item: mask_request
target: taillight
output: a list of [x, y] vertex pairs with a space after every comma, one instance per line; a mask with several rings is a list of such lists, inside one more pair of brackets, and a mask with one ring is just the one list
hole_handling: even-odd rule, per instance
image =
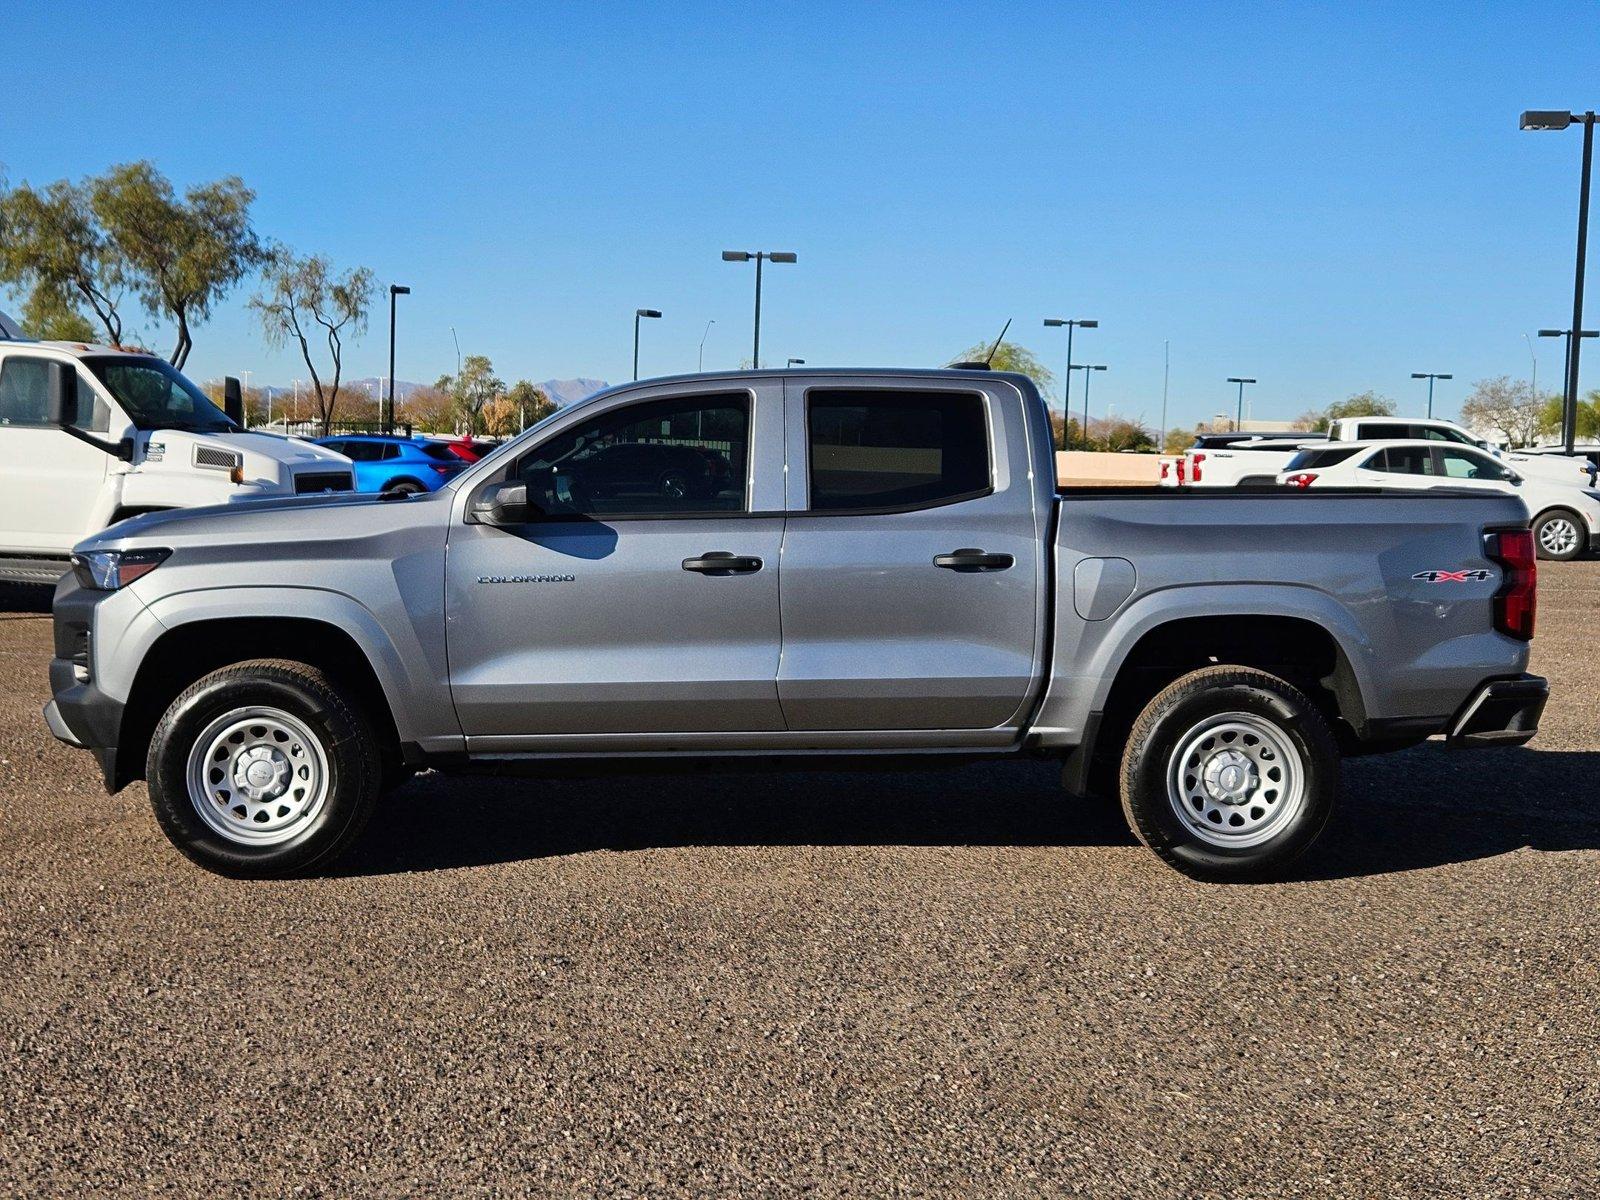
[[1487, 556], [1502, 567], [1502, 585], [1494, 597], [1494, 627], [1499, 631], [1520, 640], [1530, 640], [1534, 633], [1536, 610], [1536, 557], [1532, 531], [1525, 529], [1485, 532], [1485, 549]]
[[1191, 482], [1198, 483], [1202, 481], [1202, 465], [1206, 457], [1204, 453], [1196, 453], [1190, 456], [1191, 470]]
[[1187, 464], [1185, 458], [1178, 458], [1175, 463], [1178, 486], [1184, 486], [1186, 482], [1186, 468]]
[[1309, 472], [1299, 472], [1286, 477], [1285, 482], [1286, 486], [1303, 489], [1308, 487], [1319, 476], [1315, 473]]
[[1163, 460], [1159, 463], [1160, 469], [1160, 479], [1165, 480], [1169, 477], [1171, 471], [1170, 469], [1172, 465], [1169, 461]]

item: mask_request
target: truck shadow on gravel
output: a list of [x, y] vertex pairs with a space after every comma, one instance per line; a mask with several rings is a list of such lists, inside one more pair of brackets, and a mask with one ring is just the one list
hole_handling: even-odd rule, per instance
[[[749, 846], [1132, 847], [1135, 843], [1116, 804], [1070, 798], [1059, 790], [1057, 769], [1049, 764], [1005, 763], [917, 773], [693, 774], [551, 779], [423, 776], [394, 795], [335, 874], [364, 875], [469, 867], [590, 852], [705, 846]], [[1322, 841], [1289, 877], [1306, 881], [1378, 876], [1488, 858], [1525, 848], [1546, 851], [1600, 849], [1600, 803], [1590, 782], [1600, 768], [1600, 752], [1563, 752], [1528, 749], [1458, 754], [1431, 743], [1399, 754], [1347, 762], [1339, 809]]]

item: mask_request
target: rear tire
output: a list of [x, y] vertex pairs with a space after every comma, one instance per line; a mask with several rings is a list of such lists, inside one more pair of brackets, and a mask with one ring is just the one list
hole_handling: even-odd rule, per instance
[[427, 490], [420, 484], [410, 480], [403, 480], [387, 486], [384, 491], [391, 494], [412, 495], [423, 493]]
[[1547, 560], [1570, 561], [1579, 557], [1585, 549], [1587, 541], [1586, 528], [1581, 518], [1568, 510], [1553, 509], [1539, 515], [1533, 523], [1533, 534], [1539, 557]]
[[1272, 878], [1308, 848], [1322, 832], [1333, 811], [1338, 789], [1339, 754], [1330, 725], [1309, 697], [1280, 677], [1242, 666], [1214, 666], [1186, 674], [1152, 699], [1134, 723], [1121, 760], [1120, 789], [1124, 814], [1139, 840], [1174, 868], [1194, 878], [1222, 882]]
[[146, 775], [152, 806], [161, 828], [176, 848], [205, 869], [236, 878], [275, 878], [305, 874], [330, 862], [360, 834], [376, 803], [383, 780], [382, 755], [369, 723], [344, 699], [324, 674], [308, 665], [287, 660], [261, 659], [234, 664], [206, 675], [177, 697], [162, 717], [150, 741]]

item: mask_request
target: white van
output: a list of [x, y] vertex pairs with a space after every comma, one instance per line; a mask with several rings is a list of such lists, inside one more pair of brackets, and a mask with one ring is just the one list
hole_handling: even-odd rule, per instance
[[191, 382], [161, 358], [85, 344], [19, 340], [14, 325], [0, 320], [0, 581], [54, 583], [67, 568], [73, 545], [123, 518], [154, 510], [231, 503], [264, 496], [353, 490], [351, 460], [320, 446], [279, 436], [244, 431], [240, 412], [221, 411]]

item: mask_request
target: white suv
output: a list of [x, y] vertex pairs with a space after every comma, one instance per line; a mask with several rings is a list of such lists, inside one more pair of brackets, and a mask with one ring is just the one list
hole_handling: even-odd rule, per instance
[[1600, 550], [1600, 493], [1537, 477], [1524, 476], [1506, 462], [1477, 447], [1431, 440], [1389, 440], [1365, 442], [1337, 442], [1301, 451], [1278, 477], [1278, 484], [1295, 488], [1370, 487], [1421, 489], [1450, 487], [1516, 494], [1528, 508], [1540, 557], [1568, 561], [1590, 550]]

